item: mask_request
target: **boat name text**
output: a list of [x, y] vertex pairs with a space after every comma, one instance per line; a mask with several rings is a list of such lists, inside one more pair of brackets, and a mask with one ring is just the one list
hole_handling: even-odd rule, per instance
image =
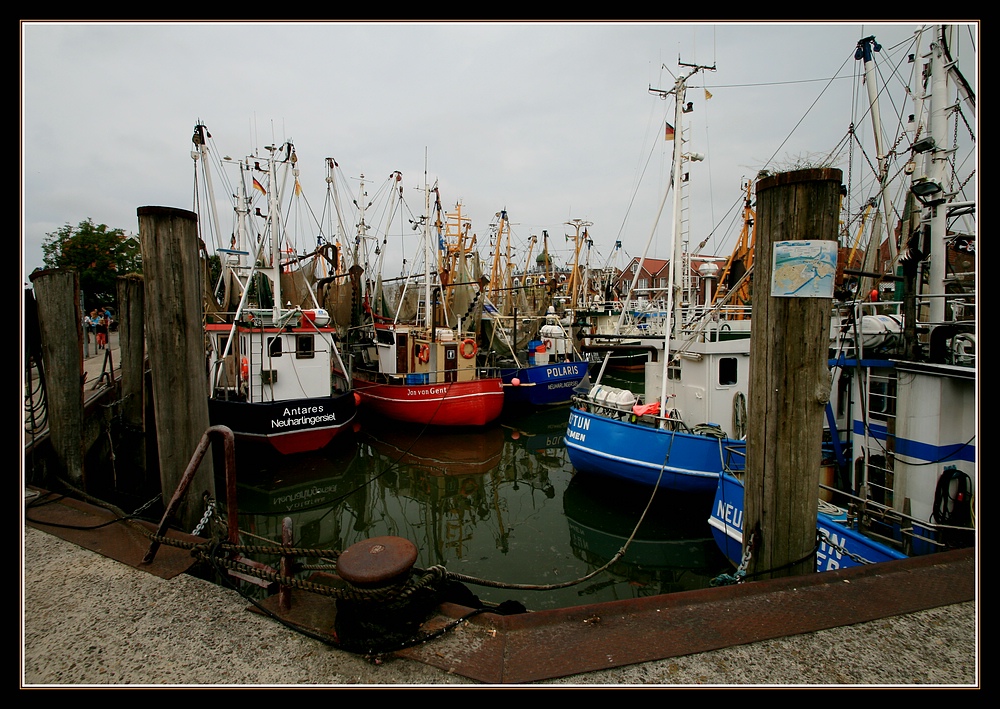
[[324, 413], [324, 407], [320, 405], [285, 408], [281, 419], [271, 419], [271, 429], [300, 426], [314, 426], [325, 423], [336, 421], [336, 413]]
[[586, 437], [586, 431], [589, 429], [590, 419], [571, 411], [569, 419], [569, 426], [566, 435], [567, 438], [584, 442]]
[[716, 512], [716, 516], [725, 522], [728, 527], [733, 527], [741, 533], [743, 528], [743, 518], [744, 514], [742, 508], [726, 503], [719, 499]]
[[580, 369], [580, 365], [574, 364], [566, 365], [547, 367], [545, 371], [547, 377], [578, 376], [581, 374]]
[[449, 387], [434, 387], [420, 390], [412, 389], [407, 389], [407, 396], [443, 395], [447, 393]]

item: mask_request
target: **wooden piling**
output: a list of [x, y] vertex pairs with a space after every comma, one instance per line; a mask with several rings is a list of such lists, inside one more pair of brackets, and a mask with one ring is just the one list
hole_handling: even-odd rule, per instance
[[128, 469], [136, 472], [128, 482], [131, 488], [144, 490], [146, 486], [146, 433], [145, 320], [144, 311], [145, 303], [144, 280], [141, 274], [131, 274], [117, 279], [118, 323], [121, 381], [121, 420], [125, 434], [125, 446], [128, 452]]
[[45, 374], [47, 417], [50, 437], [56, 461], [57, 474], [64, 474], [67, 480], [82, 489], [86, 488], [84, 463], [83, 428], [84, 385], [82, 316], [79, 305], [79, 275], [75, 270], [61, 269], [34, 271], [30, 276], [36, 299], [40, 334], [42, 367]]
[[[164, 499], [169, 498], [184, 479], [187, 466], [209, 426], [207, 373], [202, 314], [202, 287], [196, 215], [189, 211], [166, 207], [147, 206], [137, 209], [145, 285], [145, 321], [151, 371], [160, 476]], [[206, 494], [215, 500], [214, 476], [210, 459], [202, 461], [187, 487], [187, 493], [175, 510], [176, 521], [186, 530], [195, 529], [204, 513]]]
[[775, 251], [805, 247], [805, 242], [834, 241], [834, 269], [840, 209], [842, 172], [838, 169], [821, 168], [782, 173], [761, 179], [757, 185], [757, 225], [752, 303], [753, 328], [748, 406], [747, 459], [745, 494], [744, 550], [752, 543], [747, 574], [755, 580], [815, 573], [818, 495], [824, 412], [830, 393], [828, 354], [832, 297], [807, 287], [795, 292], [782, 292], [773, 277]]

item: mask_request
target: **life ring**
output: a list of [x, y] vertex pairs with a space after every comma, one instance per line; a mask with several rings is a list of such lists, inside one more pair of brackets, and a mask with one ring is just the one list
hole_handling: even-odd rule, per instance
[[554, 345], [552, 339], [544, 339], [543, 343], [546, 352], [554, 351]]
[[240, 367], [241, 378], [245, 381], [249, 379], [249, 370], [248, 359], [244, 356], [241, 360], [241, 369]]
[[429, 345], [425, 344], [420, 344], [416, 355], [418, 360], [423, 363], [427, 363], [429, 360]]
[[463, 358], [470, 359], [476, 355], [478, 348], [476, 342], [471, 338], [466, 338], [461, 342], [460, 351]]

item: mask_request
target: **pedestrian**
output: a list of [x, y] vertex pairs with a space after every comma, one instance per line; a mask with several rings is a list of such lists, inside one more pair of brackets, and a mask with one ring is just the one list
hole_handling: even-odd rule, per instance
[[108, 322], [106, 317], [102, 312], [98, 317], [96, 329], [96, 336], [97, 344], [99, 349], [105, 349], [107, 344], [108, 330]]
[[85, 331], [86, 342], [89, 344], [93, 335], [96, 343], [96, 335], [97, 313], [96, 309], [92, 309], [84, 318], [83, 322]]

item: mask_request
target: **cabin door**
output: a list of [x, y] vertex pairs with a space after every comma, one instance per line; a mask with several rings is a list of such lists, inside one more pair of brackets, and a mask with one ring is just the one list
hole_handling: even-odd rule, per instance
[[458, 358], [458, 343], [443, 343], [444, 361], [444, 381], [449, 382], [453, 382], [457, 381]]
[[396, 351], [396, 373], [402, 375], [410, 372], [409, 364], [408, 332], [397, 332]]

